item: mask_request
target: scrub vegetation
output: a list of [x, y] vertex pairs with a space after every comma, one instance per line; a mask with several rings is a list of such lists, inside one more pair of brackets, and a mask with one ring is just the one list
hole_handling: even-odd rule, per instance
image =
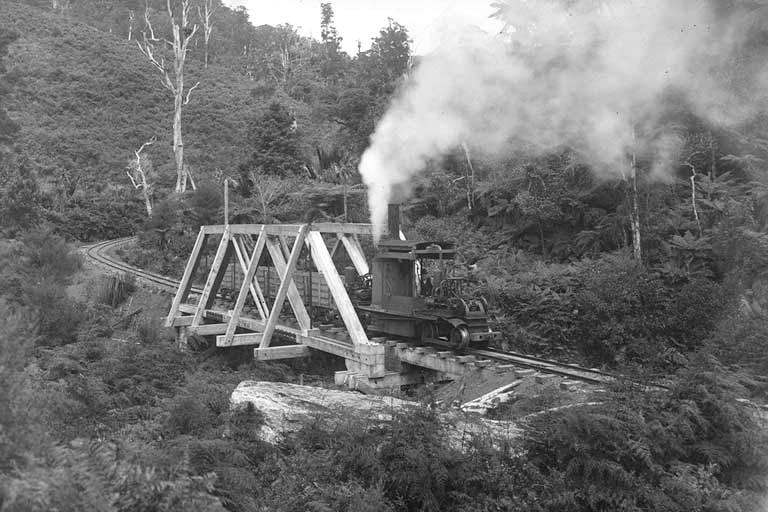
[[[654, 115], [636, 119], [637, 146], [607, 147], [602, 158], [570, 136], [542, 148], [513, 130], [495, 151], [484, 151], [482, 133], [441, 132], [448, 139], [423, 137], [410, 146], [420, 164], [402, 182], [393, 174], [389, 199], [403, 202], [404, 232], [412, 237], [456, 242], [461, 262], [472, 268], [472, 286], [490, 300], [504, 341], [497, 347], [601, 367], [633, 378], [606, 389], [593, 404], [523, 415], [520, 436], [505, 440], [468, 435], [458, 446], [444, 430], [433, 407], [386, 423], [319, 417], [273, 445], [258, 438], [262, 415], [257, 409], [229, 410], [229, 394], [242, 379], [322, 384], [330, 362], [256, 363], [245, 350], [218, 350], [197, 342], [187, 354], [175, 350], [172, 331], [160, 326], [168, 301], [126, 277], [101, 275], [85, 266], [76, 244], [131, 235], [139, 240], [121, 255], [136, 265], [173, 276], [181, 273], [200, 226], [223, 223], [223, 186], [228, 183], [231, 222], [369, 221], [371, 210], [364, 182], [373, 162], [400, 140], [390, 122], [411, 107], [452, 98], [450, 107], [469, 116], [490, 111], [464, 109], [466, 99], [436, 94], [417, 104], [436, 60], [411, 54], [408, 29], [393, 19], [373, 37], [371, 47], [352, 56], [343, 53], [331, 3], [319, 8], [320, 40], [301, 36], [292, 26], [254, 26], [243, 8], [231, 9], [214, 0], [192, 0], [187, 36], [206, 10], [213, 9], [209, 37], [201, 25], [190, 42], [184, 70], [189, 99], [183, 110], [184, 163], [195, 184], [177, 193], [173, 126], [174, 104], [155, 67], [139, 49], [149, 18], [157, 38], [170, 38], [183, 1], [5, 0], [0, 12], [0, 232], [0, 511], [67, 510], [397, 511], [762, 511], [768, 506], [768, 444], [765, 407], [768, 389], [768, 279], [766, 103], [753, 94], [755, 81], [764, 80], [768, 5], [761, 0], [723, 2], [712, 8], [733, 30], [727, 65], [690, 77], [725, 76], [735, 93], [755, 101], [737, 116], [714, 118], [676, 81], [652, 94]], [[573, 64], [559, 50], [539, 73], [542, 91]], [[557, 8], [575, 9], [574, 24], [602, 2], [553, 2]], [[482, 52], [469, 59], [465, 71], [485, 80]], [[521, 2], [499, 1], [499, 16], [509, 20]], [[363, 177], [357, 170], [369, 145], [375, 157]], [[530, 114], [506, 104], [499, 112]], [[668, 389], [643, 387], [650, 381], [664, 382]], [[595, 127], [584, 108], [585, 131]], [[437, 156], [417, 147], [443, 148]], [[542, 118], [530, 123], [542, 135]], [[537, 62], [523, 51], [525, 66]]]

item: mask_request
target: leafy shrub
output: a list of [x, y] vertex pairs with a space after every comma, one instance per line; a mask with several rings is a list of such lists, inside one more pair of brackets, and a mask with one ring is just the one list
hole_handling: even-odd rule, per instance
[[618, 364], [642, 362], [647, 366], [668, 364], [664, 356], [669, 348], [684, 352], [696, 349], [715, 327], [725, 311], [721, 304], [728, 297], [723, 286], [705, 278], [691, 278], [680, 284], [667, 282], [661, 275], [636, 264], [624, 254], [618, 254], [567, 265], [538, 265], [529, 271], [492, 279], [489, 285], [493, 287], [498, 303], [508, 320], [507, 330], [524, 338], [522, 348], [555, 354], [564, 351], [578, 352], [596, 364]]
[[558, 411], [535, 417], [526, 427], [525, 447], [528, 457], [548, 479], [554, 497], [544, 502], [546, 510], [594, 511], [599, 510], [656, 511], [728, 510], [751, 511], [759, 509], [759, 503], [768, 487], [765, 477], [768, 472], [768, 438], [757, 422], [753, 411], [738, 403], [716, 372], [698, 368], [680, 374], [680, 381], [670, 392], [642, 390], [613, 390], [602, 404]]
[[37, 313], [37, 328], [38, 344], [45, 346], [55, 346], [73, 343], [77, 341], [79, 327], [85, 319], [85, 313], [83, 305], [78, 303], [67, 296], [62, 286], [54, 281], [43, 281], [42, 283], [33, 285], [27, 290], [27, 300], [34, 308]]
[[150, 344], [158, 344], [163, 336], [163, 331], [162, 320], [156, 317], [148, 315], [141, 315], [135, 318], [135, 321], [133, 325], [133, 330], [140, 343], [145, 345]]
[[203, 225], [217, 224], [222, 222], [223, 217], [221, 213], [223, 202], [222, 196], [223, 194], [222, 188], [212, 183], [202, 183], [194, 193], [189, 201], [190, 213], [189, 217], [193, 220], [192, 228], [198, 228]]
[[731, 314], [719, 325], [717, 330], [708, 339], [703, 349], [705, 353], [713, 355], [726, 364], [750, 370], [753, 374], [763, 376], [768, 375], [768, 317], [739, 314]]
[[[327, 422], [322, 416], [310, 422], [287, 440], [279, 474], [271, 477], [263, 502], [272, 510], [369, 510], [373, 511], [410, 510], [470, 511], [475, 510], [538, 510], [531, 488], [534, 482], [540, 483], [536, 472], [521, 459], [498, 449], [488, 442], [465, 443], [462, 451], [456, 448], [433, 411], [426, 408], [415, 413], [397, 414], [390, 424], [374, 424], [359, 419], [340, 424], [334, 420]], [[314, 482], [313, 486], [306, 486], [307, 478]]]
[[167, 430], [176, 435], [192, 435], [201, 434], [213, 424], [215, 418], [211, 411], [205, 407], [203, 403], [194, 396], [184, 396], [177, 400], [169, 411], [168, 418], [166, 422]]
[[4, 301], [0, 301], [0, 310], [3, 320], [0, 330], [0, 472], [8, 470], [14, 464], [22, 461], [43, 436], [35, 409], [29, 405], [37, 403], [35, 394], [28, 376], [23, 372], [31, 345], [31, 335], [32, 327], [19, 312], [15, 311]]
[[225, 510], [217, 498], [211, 495], [215, 474], [193, 476], [182, 466], [177, 468], [172, 475], [163, 474], [155, 469], [123, 460], [121, 456], [122, 448], [110, 443], [93, 442], [85, 443], [80, 440], [69, 447], [51, 447], [45, 461], [35, 461], [11, 475], [0, 476], [0, 495], [3, 499], [4, 510], [45, 511], [49, 510], [72, 511], [88, 510], [99, 511], [159, 511], [198, 510], [202, 512], [220, 512]]
[[35, 275], [56, 281], [62, 281], [80, 270], [83, 264], [83, 256], [67, 244], [65, 240], [47, 229], [39, 229], [31, 232], [23, 238], [24, 246], [24, 255], [29, 268]]

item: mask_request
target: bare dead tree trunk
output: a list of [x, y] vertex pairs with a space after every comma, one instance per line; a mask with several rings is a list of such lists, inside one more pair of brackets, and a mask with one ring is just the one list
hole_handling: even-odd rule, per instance
[[[639, 210], [639, 202], [637, 182], [637, 174], [638, 174], [636, 153], [633, 147], [629, 160], [629, 171], [628, 176], [625, 172], [626, 163], [619, 166], [623, 181], [627, 184], [628, 219], [630, 224], [630, 229], [632, 241], [633, 257], [637, 264], [642, 264], [641, 231], [641, 226]], [[636, 134], [633, 128], [633, 141], [636, 142]]]
[[132, 38], [133, 28], [135, 21], [135, 14], [133, 10], [128, 10], [129, 25], [128, 32], [128, 40], [130, 41]]
[[470, 155], [467, 144], [462, 141], [462, 146], [468, 166], [469, 173], [467, 176], [466, 183], [467, 205], [470, 212], [474, 211], [474, 169], [471, 160]]
[[641, 233], [641, 228], [639, 210], [639, 204], [637, 182], [637, 162], [634, 150], [631, 157], [630, 184], [630, 223], [632, 235], [633, 254], [634, 258], [638, 264], [642, 264]]
[[135, 158], [131, 162], [126, 172], [134, 188], [141, 191], [145, 204], [147, 215], [151, 217], [153, 209], [152, 200], [152, 186], [148, 183], [147, 174], [151, 168], [151, 162], [147, 155], [142, 155], [142, 152], [146, 147], [155, 143], [157, 137], [153, 137], [150, 141], [145, 142], [138, 150], [134, 151]]
[[197, 8], [199, 17], [203, 26], [204, 46], [204, 67], [207, 68], [209, 63], [209, 43], [213, 27], [211, 18], [216, 9], [213, 3], [213, 0], [205, 0], [202, 11], [199, 5]]
[[710, 148], [710, 161], [709, 176], [710, 184], [714, 182], [715, 177], [716, 167], [716, 145], [715, 140], [710, 130], [708, 133], [709, 134]]
[[[174, 192], [185, 192], [188, 176], [184, 161], [184, 156], [182, 132], [182, 107], [189, 103], [192, 91], [199, 86], [200, 81], [187, 90], [185, 96], [184, 83], [184, 67], [188, 46], [198, 29], [198, 25], [194, 24], [192, 28], [188, 29], [189, 19], [190, 0], [180, 0], [180, 6], [179, 15], [175, 17], [170, 0], [166, 0], [167, 11], [172, 24], [173, 41], [161, 40], [155, 36], [149, 17], [149, 9], [147, 5], [144, 16], [145, 22], [142, 42], [137, 42], [140, 50], [161, 73], [161, 81], [164, 87], [170, 91], [174, 98], [173, 141], [173, 150], [175, 159], [177, 178]], [[168, 45], [172, 48], [174, 57], [173, 66], [173, 79], [169, 72], [162, 57], [155, 57], [155, 45], [158, 41]]]
[[698, 236], [701, 237], [702, 235], [702, 229], [700, 219], [696, 202], [696, 189], [695, 180], [697, 176], [697, 173], [694, 165], [689, 162], [684, 162], [683, 164], [691, 169], [690, 184], [691, 182], [691, 195], [692, 209], [695, 221], [697, 226]]

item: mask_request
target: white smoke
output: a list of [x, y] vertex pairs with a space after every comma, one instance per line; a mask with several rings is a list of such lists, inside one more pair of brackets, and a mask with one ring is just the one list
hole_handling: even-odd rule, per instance
[[[765, 78], [765, 69], [736, 68], [730, 58], [747, 35], [751, 16], [743, 11], [724, 12], [715, 0], [616, 0], [609, 2], [593, 0], [505, 0], [494, 5], [506, 26], [503, 36], [490, 36], [475, 29], [449, 32], [452, 39], [424, 58], [381, 120], [361, 161], [360, 171], [369, 192], [369, 204], [376, 238], [381, 231], [394, 187], [406, 188], [412, 177], [425, 168], [428, 161], [451, 151], [463, 143], [490, 154], [511, 148], [541, 151], [564, 145], [572, 146], [600, 173], [620, 172], [628, 150], [651, 144], [637, 139], [646, 124], [652, 124], [660, 113], [662, 94], [672, 89], [679, 91], [700, 115], [715, 123], [734, 123], [765, 104], [754, 96], [755, 77]], [[661, 137], [658, 159], [674, 152], [674, 137]]]

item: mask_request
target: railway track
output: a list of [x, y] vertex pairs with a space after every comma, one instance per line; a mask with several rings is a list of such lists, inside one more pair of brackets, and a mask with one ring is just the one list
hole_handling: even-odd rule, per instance
[[533, 369], [539, 372], [555, 375], [592, 384], [606, 384], [615, 381], [617, 377], [607, 372], [592, 368], [586, 368], [579, 366], [512, 352], [503, 352], [485, 349], [468, 350], [467, 353], [475, 356], [502, 362], [524, 368]]
[[[136, 237], [125, 237], [123, 238], [115, 239], [84, 246], [83, 249], [87, 256], [96, 262], [111, 269], [131, 274], [142, 280], [169, 290], [174, 293], [179, 285], [179, 281], [162, 275], [146, 271], [123, 262], [112, 258], [108, 252], [123, 245], [128, 244], [134, 241]], [[192, 287], [192, 293], [200, 294], [203, 290], [197, 287]]]
[[[616, 376], [597, 369], [584, 368], [576, 365], [559, 362], [519, 353], [502, 352], [488, 349], [468, 349], [464, 353], [482, 359], [492, 360], [501, 363], [534, 370], [541, 373], [554, 375], [568, 379], [593, 384], [606, 384], [616, 380]], [[86, 255], [94, 261], [110, 269], [131, 274], [142, 280], [175, 293], [179, 285], [179, 281], [156, 273], [146, 271], [123, 262], [112, 258], [109, 252], [123, 245], [133, 242], [136, 237], [126, 237], [83, 246]], [[203, 291], [198, 287], [193, 287], [191, 292], [199, 294]]]

